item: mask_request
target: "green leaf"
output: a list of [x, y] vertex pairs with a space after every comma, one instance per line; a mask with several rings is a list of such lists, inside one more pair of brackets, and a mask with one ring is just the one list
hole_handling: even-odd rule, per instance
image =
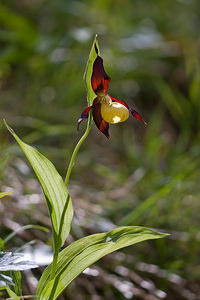
[[[29, 224], [29, 225], [22, 226], [18, 229], [15, 231], [14, 231], [7, 236], [4, 240], [4, 244], [5, 244], [21, 231], [23, 231], [29, 229], [37, 229], [41, 230], [45, 232], [49, 232], [49, 229], [43, 226], [33, 224]], [[1, 242], [0, 240], [0, 244], [1, 246]]]
[[14, 132], [5, 122], [5, 124], [10, 132], [16, 140], [22, 149], [30, 163], [42, 187], [47, 203], [51, 220], [53, 231], [54, 245], [56, 249], [60, 248], [69, 234], [71, 223], [73, 215], [73, 209], [71, 199], [69, 195], [66, 187], [60, 175], [57, 171], [52, 163], [44, 156], [39, 152], [32, 147], [22, 141]]
[[38, 295], [40, 300], [54, 299], [55, 300], [70, 283], [81, 273], [88, 267], [95, 262], [107, 254], [117, 250], [145, 240], [162, 238], [168, 235], [161, 233], [146, 228], [134, 226], [128, 227], [119, 227], [107, 233], [94, 234], [79, 240], [73, 243], [59, 253], [58, 261], [57, 265], [55, 278], [49, 282], [51, 269], [51, 265], [47, 267], [40, 280], [35, 294]]
[[87, 97], [88, 105], [90, 106], [95, 98], [96, 96], [92, 88], [91, 84], [91, 80], [93, 69], [93, 65], [95, 60], [97, 56], [95, 49], [95, 43], [99, 53], [100, 55], [100, 52], [97, 39], [97, 35], [96, 35], [90, 52], [86, 67], [84, 75], [84, 79], [86, 87], [87, 93]]
[[4, 252], [5, 251], [4, 247], [4, 243], [2, 239], [0, 237], [0, 252]]
[[11, 297], [11, 299], [20, 300], [20, 299], [17, 294], [12, 291], [9, 287], [0, 287], [0, 299], [2, 299], [1, 296], [6, 299], [10, 299], [10, 298], [7, 298], [7, 294], [9, 297]]
[[19, 271], [10, 271], [10, 277], [11, 275], [14, 281], [15, 285], [16, 286], [11, 287], [10, 289], [16, 293], [16, 294], [20, 296], [21, 294], [21, 272]]
[[0, 275], [0, 287], [7, 287], [11, 290], [16, 294], [19, 296], [21, 295], [21, 275], [20, 271], [8, 271], [6, 272], [2, 272]]
[[1, 192], [0, 194], [0, 198], [2, 198], [8, 195], [14, 193], [12, 192]]

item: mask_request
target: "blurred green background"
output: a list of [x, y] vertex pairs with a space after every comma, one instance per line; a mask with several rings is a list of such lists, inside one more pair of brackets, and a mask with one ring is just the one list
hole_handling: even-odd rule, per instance
[[[44, 200], [38, 183], [21, 151], [3, 125], [4, 117], [22, 139], [35, 147], [50, 159], [64, 177], [74, 147], [86, 125], [82, 123], [78, 135], [76, 129], [78, 116], [87, 105], [83, 74], [94, 37], [97, 32], [106, 71], [111, 78], [109, 92], [112, 96], [125, 101], [143, 115], [149, 126], [131, 118], [127, 122], [110, 127], [111, 137], [109, 141], [93, 126], [89, 136], [78, 154], [69, 185], [69, 189], [75, 210], [72, 232], [67, 243], [91, 233], [106, 231], [120, 225], [140, 225], [154, 228], [171, 234], [169, 238], [157, 241], [145, 242], [108, 256], [93, 266], [78, 278], [59, 299], [93, 299], [144, 299], [149, 300], [200, 299], [200, 233], [200, 184], [200, 143], [200, 65], [199, 56], [200, 4], [198, 0], [86, 0], [82, 1], [62, 0], [22, 0], [18, 1], [2, 0], [0, 4], [0, 159], [0, 191], [15, 191], [10, 197], [1, 199], [0, 206], [1, 238], [22, 225], [33, 224], [50, 225]], [[7, 249], [18, 248], [31, 241], [34, 247], [46, 243], [51, 245], [51, 236], [38, 231], [31, 230], [22, 232], [6, 245]], [[42, 269], [23, 273], [24, 295], [32, 294]]]

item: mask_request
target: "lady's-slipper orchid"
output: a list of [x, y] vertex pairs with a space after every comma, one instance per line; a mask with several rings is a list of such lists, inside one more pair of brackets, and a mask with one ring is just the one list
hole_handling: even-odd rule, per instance
[[131, 112], [132, 116], [140, 120], [147, 125], [147, 124], [143, 119], [140, 114], [133, 109], [128, 106], [125, 102], [117, 99], [107, 94], [108, 86], [111, 79], [106, 73], [104, 69], [103, 63], [103, 59], [98, 55], [98, 50], [95, 43], [95, 50], [97, 54], [97, 57], [93, 65], [93, 71], [91, 79], [91, 83], [93, 91], [98, 96], [94, 100], [91, 106], [87, 107], [82, 113], [78, 121], [78, 129], [81, 122], [89, 116], [89, 112], [92, 108], [93, 112], [93, 118], [96, 125], [99, 130], [109, 139], [109, 123], [114, 124], [121, 122], [123, 122], [127, 120], [129, 116], [129, 112]]

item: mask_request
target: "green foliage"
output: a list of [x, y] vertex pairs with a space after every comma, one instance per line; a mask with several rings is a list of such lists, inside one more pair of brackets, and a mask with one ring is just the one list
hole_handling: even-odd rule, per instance
[[[97, 54], [96, 55], [95, 46], [99, 52], [97, 37], [96, 35], [89, 55], [89, 56], [85, 70], [84, 76], [85, 86], [86, 86], [87, 98], [88, 105], [91, 105], [95, 97], [96, 97], [91, 86], [91, 79], [93, 68], [93, 64], [96, 58]], [[90, 131], [92, 123], [92, 119], [93, 120], [91, 111], [90, 110], [89, 114], [86, 131], [82, 137], [77, 144], [72, 154], [65, 180], [65, 185], [67, 186], [69, 180], [76, 156], [80, 147], [88, 135]]]
[[[14, 292], [8, 287], [0, 287], [0, 296], [2, 296], [4, 300], [5, 296], [7, 299], [7, 295], [10, 297], [15, 299], [16, 300], [20, 300], [19, 296], [18, 298], [19, 295], [18, 295]], [[7, 292], [5, 295], [5, 291]]]
[[4, 252], [5, 251], [4, 247], [4, 243], [2, 239], [0, 237], [0, 252]]
[[29, 161], [34, 170], [39, 181], [43, 189], [44, 194], [46, 198], [47, 204], [52, 225], [54, 242], [54, 246], [57, 252], [64, 242], [68, 235], [70, 230], [71, 222], [73, 214], [73, 210], [71, 200], [65, 185], [61, 177], [58, 173], [55, 168], [50, 161], [36, 150], [30, 146], [21, 141], [20, 139], [9, 126], [5, 123], [8, 129], [19, 144]]
[[134, 210], [129, 213], [125, 218], [120, 221], [120, 225], [128, 225], [139, 222], [140, 221], [148, 216], [148, 217], [152, 216], [152, 217], [158, 214], [159, 214], [159, 206], [157, 205], [159, 200], [163, 198], [175, 188], [180, 182], [182, 180], [190, 173], [194, 170], [194, 165], [193, 168], [184, 172], [181, 172], [181, 173], [174, 177], [166, 184], [161, 188], [153, 195], [148, 198], [143, 202]]
[[[12, 271], [7, 273], [9, 273], [9, 274], [12, 278], [15, 284], [11, 289], [19, 296], [21, 296], [22, 292], [21, 279], [21, 272], [19, 271]], [[27, 269], [31, 269], [32, 268], [31, 264], [27, 262]]]
[[29, 225], [22, 226], [22, 227], [15, 231], [14, 231], [10, 234], [4, 239], [4, 244], [5, 244], [9, 241], [14, 237], [21, 231], [29, 229], [37, 229], [41, 230], [45, 232], [49, 232], [49, 228], [48, 230], [46, 227], [38, 225], [29, 224]]
[[9, 29], [14, 34], [13, 36], [17, 42], [21, 42], [22, 43], [26, 42], [32, 43], [35, 39], [36, 32], [35, 32], [33, 24], [24, 17], [21, 15], [12, 11], [4, 5], [2, 3], [0, 6], [0, 22], [4, 27]]
[[[70, 176], [77, 153], [82, 143], [90, 132], [92, 118], [90, 113], [88, 125], [84, 134], [76, 146], [71, 159], [65, 181], [65, 184], [61, 177], [51, 162], [39, 152], [27, 144], [25, 144], [5, 122], [7, 128], [16, 140], [25, 154], [31, 165], [42, 187], [46, 199], [52, 226], [54, 246], [54, 251], [53, 262], [45, 271], [39, 282], [36, 293], [36, 298], [43, 299], [56, 299], [71, 282], [89, 266], [107, 254], [117, 250], [148, 239], [156, 239], [167, 236], [163, 234], [151, 230], [147, 228], [137, 227], [125, 227], [117, 228], [107, 233], [92, 235], [79, 240], [73, 243], [58, 254], [60, 248], [69, 234], [73, 213], [72, 203], [66, 187]], [[99, 49], [96, 36], [89, 56], [84, 77], [86, 85], [88, 99], [88, 103], [92, 104], [93, 98], [91, 84], [91, 79], [93, 64], [96, 57], [95, 48]], [[34, 267], [25, 262], [15, 262], [19, 255], [1, 252], [3, 266], [0, 267], [0, 271], [15, 270], [22, 270], [26, 268]], [[17, 276], [21, 274], [14, 273], [15, 281], [19, 281]], [[14, 233], [6, 239], [8, 240], [13, 237]], [[19, 284], [16, 284], [16, 288], [19, 288]]]
[[0, 198], [2, 198], [10, 194], [12, 194], [12, 192], [3, 192], [1, 193], [0, 194]]
[[[0, 18], [1, 29], [0, 34], [1, 51], [0, 58], [0, 74], [1, 94], [0, 109], [2, 117], [6, 118], [27, 144], [37, 145], [37, 149], [55, 163], [60, 174], [65, 174], [66, 157], [69, 159], [76, 136], [76, 121], [85, 106], [84, 86], [81, 80], [92, 37], [96, 32], [100, 35], [101, 50], [106, 70], [112, 80], [109, 87], [110, 94], [126, 101], [143, 115], [150, 126], [146, 128], [141, 127], [135, 120], [116, 126], [111, 126], [112, 138], [110, 142], [105, 141], [97, 131], [92, 131], [79, 157], [80, 164], [74, 164], [73, 177], [69, 187], [75, 197], [77, 219], [80, 223], [75, 222], [71, 234], [75, 240], [89, 233], [106, 231], [107, 224], [135, 224], [157, 228], [162, 228], [171, 233], [171, 238], [135, 246], [133, 261], [155, 264], [157, 268], [165, 271], [166, 277], [160, 277], [159, 273], [152, 275], [148, 271], [138, 273], [143, 277], [152, 280], [157, 287], [163, 289], [168, 298], [181, 298], [183, 285], [199, 296], [199, 240], [200, 148], [199, 144], [200, 128], [200, 111], [199, 90], [200, 84], [198, 14], [199, 4], [198, 0], [184, 1], [124, 1], [123, 12], [121, 2], [111, 1], [51, 1], [44, 1], [3, 1], [1, 5]], [[35, 205], [31, 203], [26, 210], [21, 203], [21, 197], [30, 192], [30, 186], [21, 186], [32, 179], [31, 174], [23, 175], [17, 167], [18, 147], [9, 144], [9, 136], [2, 125], [0, 129], [0, 186], [5, 185], [17, 190], [10, 203], [3, 197], [1, 203], [3, 209], [0, 218], [15, 221], [21, 225], [37, 222]], [[91, 291], [86, 289], [87, 279], [85, 274], [81, 279], [85, 285], [77, 281], [67, 289], [67, 299], [74, 299], [74, 292], [80, 293], [85, 298], [92, 298]], [[117, 292], [115, 286], [103, 284], [95, 290], [96, 294], [100, 293], [103, 299], [121, 299], [125, 297], [123, 293]], [[126, 250], [122, 265], [137, 273], [137, 266], [128, 262], [132, 252], [132, 248]], [[106, 261], [101, 261], [101, 269], [110, 279], [116, 270]], [[186, 283], [174, 284], [170, 283], [170, 273], [175, 273], [183, 277]], [[24, 243], [23, 235], [9, 241], [9, 246], [17, 247]], [[2, 225], [2, 232], [6, 237], [8, 229]], [[41, 236], [29, 231], [33, 238]], [[87, 217], [87, 222], [81, 218], [85, 213]], [[120, 276], [121, 280], [128, 280], [127, 276]], [[45, 219], [39, 221], [45, 226]], [[47, 235], [42, 242], [47, 243]], [[19, 210], [16, 215], [16, 204]]]
[[84, 79], [86, 87], [87, 93], [87, 98], [88, 106], [90, 106], [95, 98], [96, 96], [92, 88], [91, 84], [91, 80], [93, 68], [93, 64], [97, 56], [97, 54], [95, 50], [95, 44], [98, 50], [99, 56], [100, 54], [100, 52], [97, 39], [97, 35], [96, 35], [92, 46], [91, 49], [87, 63], [86, 68], [84, 75]]
[[81, 239], [75, 242], [60, 252], [54, 280], [49, 281], [51, 269], [51, 266], [48, 267], [41, 278], [37, 288], [36, 294], [41, 300], [50, 299], [57, 299], [64, 289], [81, 273], [89, 266], [107, 254], [125, 247], [150, 239], [159, 239], [168, 235], [145, 228], [139, 227], [120, 227], [122, 228], [117, 228], [107, 233], [95, 234]]
[[[10, 296], [13, 292], [13, 298], [15, 295], [20, 296], [21, 296], [21, 272], [19, 271], [5, 271], [0, 274], [4, 279], [8, 279], [6, 280], [4, 280], [3, 284], [4, 285], [0, 284], [0, 288], [2, 287], [6, 288], [7, 291]], [[30, 269], [31, 268], [29, 263], [29, 267], [28, 264], [28, 262], [26, 267], [26, 269]]]

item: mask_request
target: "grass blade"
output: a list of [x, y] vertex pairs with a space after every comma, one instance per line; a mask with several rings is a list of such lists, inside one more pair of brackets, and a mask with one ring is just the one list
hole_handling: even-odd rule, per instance
[[8, 195], [14, 193], [12, 192], [1, 192], [0, 194], [0, 198], [2, 198]]

